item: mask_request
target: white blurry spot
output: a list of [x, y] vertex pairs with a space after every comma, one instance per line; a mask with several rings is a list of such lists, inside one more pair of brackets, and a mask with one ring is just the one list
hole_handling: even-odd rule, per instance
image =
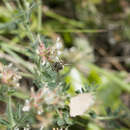
[[22, 79], [22, 76], [18, 75], [18, 79]]
[[76, 51], [76, 47], [71, 47], [70, 50], [70, 52], [75, 52]]
[[25, 103], [28, 104], [29, 104], [29, 100], [25, 100]]
[[56, 61], [59, 61], [59, 57], [57, 55], [55, 58]]
[[25, 105], [22, 110], [25, 111], [29, 111], [30, 109], [29, 100], [26, 100], [25, 103]]
[[62, 47], [62, 42], [60, 42], [60, 37], [58, 37], [56, 41], [56, 49], [61, 49]]
[[25, 111], [29, 111], [30, 110], [30, 106], [24, 106], [22, 110]]
[[36, 54], [40, 54], [39, 49], [36, 49]]
[[14, 65], [11, 63], [7, 66], [10, 68]]
[[24, 127], [24, 130], [30, 130], [30, 128], [28, 128]]
[[30, 3], [26, 1], [25, 4], [26, 8], [29, 9]]
[[40, 130], [43, 130], [44, 126], [42, 126], [41, 125]]
[[60, 37], [57, 37], [56, 41], [59, 42], [60, 41]]
[[61, 51], [57, 51], [57, 55], [59, 56], [63, 53]]
[[69, 108], [70, 106], [70, 116], [73, 117], [80, 115], [83, 115], [85, 111], [86, 113], [87, 109], [88, 111], [89, 109], [94, 103], [95, 102], [94, 97], [92, 93], [83, 93], [85, 94], [80, 94], [76, 96], [71, 98]]
[[79, 72], [74, 68], [73, 68], [70, 73], [70, 75], [72, 79], [72, 83], [75, 88], [75, 91], [77, 91], [77, 90], [81, 92], [83, 91], [81, 90], [83, 85], [81, 77]]
[[17, 127], [15, 128], [13, 129], [15, 130], [19, 130], [19, 128]]
[[18, 83], [17, 82], [16, 87], [20, 87], [20, 83]]
[[108, 83], [108, 79], [104, 76], [101, 76], [102, 82], [104, 84]]
[[15, 75], [13, 78], [13, 81], [17, 81], [17, 77]]
[[24, 127], [24, 130], [30, 130], [29, 126], [30, 128], [30, 125], [28, 123], [26, 127]]
[[43, 111], [44, 110], [40, 110], [36, 113], [39, 115], [41, 115]]
[[46, 60], [43, 60], [41, 65], [44, 66], [46, 64]]
[[49, 93], [48, 91], [48, 97], [47, 95], [45, 99], [44, 99], [47, 104], [52, 104], [55, 98], [55, 93], [54, 93], [50, 91]]
[[56, 49], [61, 49], [62, 47], [62, 43], [61, 42], [57, 42], [56, 45]]

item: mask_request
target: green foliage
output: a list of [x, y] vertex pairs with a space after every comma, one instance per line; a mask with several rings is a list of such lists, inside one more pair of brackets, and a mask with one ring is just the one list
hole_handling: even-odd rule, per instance
[[90, 85], [92, 84], [99, 85], [101, 84], [101, 79], [98, 74], [95, 70], [92, 70], [89, 74], [87, 78]]

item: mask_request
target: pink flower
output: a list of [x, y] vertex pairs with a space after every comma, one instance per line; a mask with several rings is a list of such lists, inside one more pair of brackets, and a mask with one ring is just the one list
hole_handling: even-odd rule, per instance
[[33, 88], [31, 88], [31, 98], [33, 101], [33, 106], [37, 108], [40, 104], [43, 99], [43, 89], [40, 89], [36, 94]]

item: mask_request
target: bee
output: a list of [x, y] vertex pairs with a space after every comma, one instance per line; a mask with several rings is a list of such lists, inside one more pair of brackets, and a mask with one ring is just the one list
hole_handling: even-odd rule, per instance
[[53, 62], [51, 66], [52, 66], [52, 70], [56, 71], [57, 72], [58, 72], [64, 68], [64, 66], [70, 66], [72, 64], [66, 64], [62, 62], [64, 61], [59, 61], [61, 60]]
[[44, 64], [46, 60], [47, 61], [50, 63], [50, 64], [52, 68], [52, 70], [58, 72], [64, 68], [65, 67], [63, 66], [68, 64], [64, 64], [60, 58], [61, 57], [59, 57], [61, 53], [60, 49], [62, 48], [62, 44], [59, 40], [61, 39], [57, 38], [56, 45], [52, 47], [48, 48], [45, 47], [43, 43], [40, 39], [40, 37], [38, 37], [40, 45], [39, 45], [38, 49], [38, 53], [42, 58]]
[[64, 68], [64, 64], [62, 62], [58, 61], [57, 61], [53, 63], [52, 64], [52, 69], [57, 72], [58, 72]]

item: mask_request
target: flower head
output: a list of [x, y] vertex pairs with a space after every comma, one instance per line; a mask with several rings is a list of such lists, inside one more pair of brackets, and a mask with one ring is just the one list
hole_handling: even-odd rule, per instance
[[1, 67], [0, 68], [1, 78], [1, 82], [5, 84], [7, 84], [13, 86], [19, 87], [19, 81], [21, 78], [21, 77], [18, 73], [16, 69], [14, 68], [12, 64], [11, 64], [4, 66], [5, 65], [0, 65]]

